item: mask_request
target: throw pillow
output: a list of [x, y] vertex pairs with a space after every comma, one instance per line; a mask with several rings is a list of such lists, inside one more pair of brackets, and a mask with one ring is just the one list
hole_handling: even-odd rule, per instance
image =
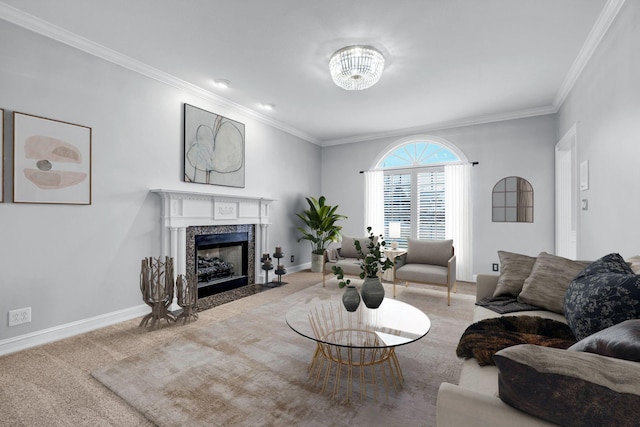
[[422, 264], [437, 265], [446, 267], [449, 259], [453, 256], [453, 240], [419, 240], [408, 238], [407, 259], [407, 263], [415, 263]]
[[[356, 237], [358, 238], [342, 235], [342, 243], [340, 252], [340, 256], [346, 258], [360, 258], [360, 256], [356, 249], [354, 242], [357, 240], [360, 242], [361, 248], [363, 253], [366, 254], [368, 251], [367, 245], [368, 245], [370, 241], [368, 237]], [[377, 236], [376, 239], [377, 242]]]
[[576, 278], [603, 273], [633, 274], [633, 271], [625, 260], [617, 253], [612, 253], [602, 257], [599, 259], [587, 265], [583, 270]]
[[635, 362], [615, 359], [588, 353], [569, 351], [532, 345], [519, 345], [501, 350], [494, 357], [499, 372], [498, 381], [500, 398], [510, 406], [548, 421], [564, 426], [613, 426], [624, 427], [636, 426], [640, 417], [640, 370]]
[[605, 329], [587, 337], [570, 347], [568, 350], [594, 353], [606, 356], [638, 362], [640, 362], [640, 319], [631, 319]]
[[567, 322], [577, 339], [581, 340], [597, 332], [622, 322], [626, 320], [640, 318], [640, 276], [633, 274], [623, 258], [618, 254], [610, 254], [594, 262], [584, 270], [570, 285], [564, 301], [564, 311]]
[[500, 263], [500, 274], [497, 286], [493, 296], [495, 297], [507, 295], [517, 297], [521, 291], [525, 281], [529, 276], [537, 258], [520, 254], [503, 251], [498, 251]]
[[518, 302], [535, 305], [557, 313], [563, 314], [563, 305], [565, 294], [571, 282], [590, 262], [575, 261], [543, 252], [538, 255], [530, 275], [525, 281], [522, 290], [518, 296]]

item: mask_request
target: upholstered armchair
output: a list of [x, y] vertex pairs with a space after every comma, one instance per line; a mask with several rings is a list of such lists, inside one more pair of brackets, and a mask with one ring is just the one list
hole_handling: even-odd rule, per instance
[[452, 289], [456, 293], [456, 259], [452, 240], [420, 240], [408, 239], [408, 252], [395, 258], [393, 290], [393, 296], [396, 297], [396, 284], [404, 282], [407, 287], [409, 282], [414, 283], [434, 285], [447, 287], [447, 301], [450, 306], [450, 293]]
[[[323, 273], [323, 287], [325, 286], [327, 276], [332, 277], [333, 273], [332, 268], [337, 265], [342, 268], [345, 276], [359, 277], [360, 273], [362, 272], [360, 255], [359, 255], [355, 246], [355, 239], [360, 242], [363, 253], [368, 253], [367, 245], [369, 244], [369, 237], [354, 237], [343, 235], [341, 248], [335, 249], [330, 249], [325, 251]], [[377, 237], [375, 237], [373, 242], [377, 242]]]

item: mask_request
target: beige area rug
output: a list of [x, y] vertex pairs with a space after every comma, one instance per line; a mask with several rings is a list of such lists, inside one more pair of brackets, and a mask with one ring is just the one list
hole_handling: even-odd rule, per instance
[[[324, 288], [318, 284], [214, 324], [205, 329], [185, 329], [184, 335], [165, 345], [148, 350], [92, 372], [93, 376], [158, 426], [301, 425], [386, 425], [435, 426], [435, 406], [438, 387], [442, 381], [456, 383], [462, 362], [454, 355], [459, 337], [471, 321], [474, 297], [469, 295], [452, 295], [451, 307], [446, 306], [446, 292], [416, 286], [399, 289], [398, 299], [420, 308], [430, 316], [433, 326], [429, 334], [417, 342], [397, 348], [396, 354], [405, 376], [405, 383], [398, 393], [391, 391], [387, 399], [382, 392], [375, 401], [370, 394], [360, 403], [358, 392], [350, 402], [345, 402], [343, 388], [335, 401], [327, 391], [324, 395], [309, 377], [308, 369], [316, 343], [295, 333], [284, 321], [287, 308], [312, 298], [340, 298], [335, 285]], [[385, 285], [390, 295], [391, 285]]]

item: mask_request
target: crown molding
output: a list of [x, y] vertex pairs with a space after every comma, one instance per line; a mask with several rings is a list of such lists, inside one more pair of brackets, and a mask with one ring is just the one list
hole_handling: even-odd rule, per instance
[[553, 114], [558, 111], [552, 105], [546, 106], [503, 113], [482, 116], [478, 116], [460, 120], [455, 120], [430, 124], [430, 125], [399, 129], [385, 132], [357, 135], [349, 137], [323, 141], [321, 145], [322, 147], [368, 141], [376, 139], [407, 136], [408, 135], [425, 133], [434, 131], [496, 122]]
[[319, 145], [320, 141], [316, 138], [300, 130], [261, 114], [200, 87], [187, 82], [174, 76], [90, 40], [1, 2], [0, 3], [0, 18], [21, 27], [120, 66], [134, 72], [155, 80], [213, 103], [222, 108], [226, 108], [249, 117], [263, 123], [314, 144]]
[[626, 0], [608, 0], [566, 76], [551, 105], [529, 109], [433, 124], [424, 126], [394, 130], [385, 132], [357, 135], [329, 140], [320, 140], [298, 129], [273, 119], [202, 88], [101, 45], [6, 4], [0, 1], [0, 18], [7, 21], [115, 64], [132, 71], [186, 92], [213, 103], [218, 106], [238, 112], [265, 124], [322, 147], [404, 135], [487, 123], [557, 113], [617, 15], [624, 4]]
[[552, 106], [558, 111], [571, 91], [592, 56], [615, 19], [626, 0], [608, 0], [597, 20], [586, 39], [555, 97]]

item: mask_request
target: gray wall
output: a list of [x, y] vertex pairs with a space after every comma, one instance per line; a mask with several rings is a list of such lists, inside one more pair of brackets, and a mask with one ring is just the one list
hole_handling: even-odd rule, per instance
[[[555, 116], [549, 115], [430, 132], [429, 135], [444, 138], [462, 150], [469, 160], [480, 162], [472, 170], [473, 250], [473, 274], [491, 272], [491, 263], [498, 262], [497, 250], [505, 250], [534, 255], [542, 251], [554, 252], [554, 149], [556, 141], [556, 125]], [[362, 234], [365, 228], [363, 208], [364, 202], [364, 176], [358, 172], [372, 168], [378, 155], [388, 150], [395, 142], [409, 135], [327, 147], [322, 150], [322, 191], [331, 204], [339, 204], [340, 212], [350, 217], [344, 224], [344, 233], [349, 234]], [[491, 218], [491, 192], [496, 182], [504, 177], [514, 175], [523, 177], [531, 183], [534, 189], [534, 223], [492, 223]]]
[[578, 241], [578, 257], [584, 259], [596, 259], [610, 252], [617, 252], [626, 257], [640, 254], [640, 229], [638, 220], [640, 208], [640, 54], [640, 1], [627, 1], [589, 62], [558, 114], [559, 135], [564, 135], [573, 124], [577, 122], [577, 142], [579, 163], [588, 160], [590, 171], [590, 189], [580, 192], [580, 199], [588, 199], [588, 211], [580, 211]]
[[[141, 305], [139, 275], [140, 259], [160, 255], [160, 204], [157, 196], [149, 193], [150, 189], [159, 188], [270, 197], [277, 199], [271, 206], [270, 245], [282, 245], [286, 254], [285, 265], [290, 266], [289, 254], [297, 255], [295, 265], [310, 261], [308, 244], [296, 242], [293, 213], [304, 208], [304, 195], [320, 193], [320, 148], [248, 117], [49, 39], [0, 20], [0, 108], [5, 109], [5, 203], [0, 203], [0, 315], [0, 340], [47, 329]], [[21, 112], [92, 127], [93, 203], [89, 206], [11, 204], [12, 111]], [[242, 122], [246, 124], [246, 187], [242, 189], [182, 183], [183, 103], [188, 103]], [[8, 328], [7, 311], [32, 306], [32, 322]]]
[[[0, 204], [0, 315], [0, 344], [12, 337], [25, 336], [141, 304], [138, 283], [140, 258], [160, 253], [159, 202], [149, 189], [163, 188], [273, 197], [270, 245], [281, 244], [288, 255], [295, 254], [297, 264], [310, 262], [309, 244], [297, 241], [295, 213], [305, 208], [304, 196], [323, 194], [350, 219], [343, 223], [345, 234], [361, 234], [365, 227], [363, 213], [364, 176], [357, 172], [371, 168], [375, 157], [401, 137], [320, 148], [243, 115], [20, 28], [0, 20], [0, 108], [5, 108], [5, 203]], [[590, 260], [616, 250], [625, 256], [638, 255], [637, 214], [640, 210], [640, 169], [637, 165], [640, 141], [640, 2], [627, 2], [558, 114], [431, 132], [458, 146], [470, 160], [479, 162], [472, 172], [474, 274], [488, 272], [500, 249], [535, 255], [541, 251], [554, 251], [554, 144], [577, 121], [579, 160], [590, 160], [591, 187], [580, 196], [589, 199], [589, 211], [580, 212], [579, 257]], [[11, 204], [11, 111], [27, 113], [85, 125], [93, 128], [93, 204], [89, 206]], [[186, 102], [247, 124], [247, 176], [245, 189], [203, 186], [181, 182], [182, 104]], [[491, 223], [491, 190], [496, 181], [511, 174], [529, 179], [535, 190], [534, 224]], [[33, 323], [7, 328], [6, 312], [21, 307], [32, 307]]]

